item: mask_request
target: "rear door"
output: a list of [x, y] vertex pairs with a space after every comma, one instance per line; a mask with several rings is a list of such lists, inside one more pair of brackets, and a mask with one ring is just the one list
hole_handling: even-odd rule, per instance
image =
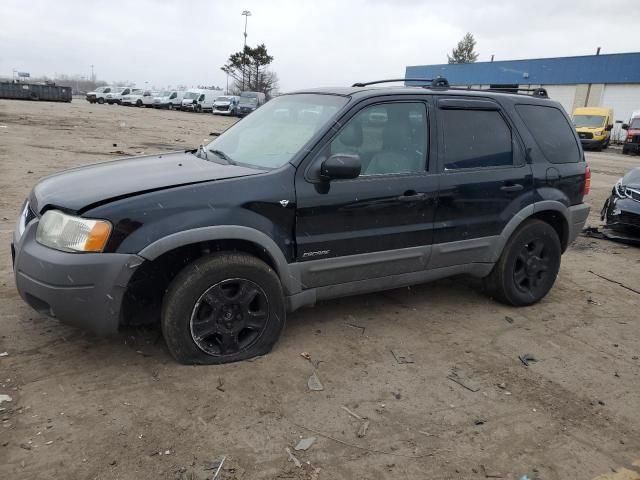
[[495, 242], [509, 220], [526, 206], [533, 203], [533, 189], [531, 167], [527, 162], [521, 140], [507, 115], [499, 104], [491, 99], [441, 96], [437, 101], [439, 166], [441, 173], [439, 200], [435, 215], [433, 248], [430, 269], [474, 262], [489, 262], [494, 254]]

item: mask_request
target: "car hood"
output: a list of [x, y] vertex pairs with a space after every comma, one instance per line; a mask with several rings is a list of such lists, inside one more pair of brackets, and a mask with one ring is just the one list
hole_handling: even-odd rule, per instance
[[38, 213], [51, 206], [80, 213], [86, 209], [118, 199], [158, 190], [184, 185], [259, 174], [265, 171], [241, 166], [222, 164], [204, 160], [189, 152], [176, 152], [168, 154], [140, 156], [111, 161], [64, 171], [44, 178], [34, 187], [29, 201], [32, 209]]
[[622, 183], [624, 186], [636, 189], [640, 189], [640, 167], [637, 167], [626, 173], [622, 179]]

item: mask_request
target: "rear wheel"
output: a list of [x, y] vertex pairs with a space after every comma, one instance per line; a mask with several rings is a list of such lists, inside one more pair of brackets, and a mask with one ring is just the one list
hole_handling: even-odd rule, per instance
[[242, 360], [268, 353], [276, 342], [285, 324], [285, 310], [281, 284], [275, 272], [262, 261], [249, 255], [233, 253], [227, 253], [204, 257], [185, 267], [172, 282], [164, 298], [162, 312], [162, 327], [165, 340], [171, 353], [178, 362], [189, 364], [218, 364]]
[[522, 306], [534, 304], [543, 298], [552, 287], [559, 271], [561, 260], [561, 245], [557, 232], [547, 223], [540, 220], [532, 219], [520, 226], [508, 241], [499, 260], [488, 277], [484, 281], [488, 293], [501, 302], [516, 306]]
[[104, 105], [104, 99], [102, 98], [98, 98], [97, 101], [97, 103], [102, 105], [103, 103]]
[[136, 102], [136, 106], [139, 107], [141, 107], [143, 105], [141, 100], [137, 100]]

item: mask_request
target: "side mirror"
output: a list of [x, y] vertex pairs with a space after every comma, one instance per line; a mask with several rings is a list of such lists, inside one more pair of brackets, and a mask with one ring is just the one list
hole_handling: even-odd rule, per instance
[[606, 131], [611, 131], [613, 129], [613, 125], [607, 125], [606, 127]]
[[362, 166], [361, 161], [359, 156], [354, 154], [333, 154], [322, 162], [320, 172], [320, 177], [325, 180], [344, 179], [350, 179], [357, 178], [360, 174]]
[[621, 127], [623, 130], [627, 130], [629, 129], [629, 125], [625, 123], [623, 123]]

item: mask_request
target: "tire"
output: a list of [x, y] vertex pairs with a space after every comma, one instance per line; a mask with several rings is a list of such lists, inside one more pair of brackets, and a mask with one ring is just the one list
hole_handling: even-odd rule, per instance
[[97, 103], [101, 105], [104, 104], [104, 99], [102, 98], [98, 98], [97, 101]]
[[268, 265], [253, 256], [239, 253], [221, 253], [197, 259], [182, 270], [171, 283], [163, 300], [162, 311], [162, 331], [170, 353], [179, 362], [185, 364], [220, 364], [243, 360], [268, 353], [278, 339], [285, 324], [286, 314], [282, 289], [278, 276]]
[[198, 104], [197, 106], [196, 104], [195, 111], [197, 113], [201, 113], [202, 111], [202, 106]]
[[484, 280], [485, 287], [490, 296], [503, 303], [515, 306], [522, 306], [531, 305], [541, 300], [549, 291], [554, 283], [560, 268], [562, 250], [560, 240], [556, 231], [546, 222], [534, 218], [525, 222], [515, 231], [507, 242], [500, 258], [489, 275]]
[[167, 107], [168, 110], [173, 110], [174, 108], [172, 103], [169, 103]]
[[142, 107], [143, 105], [141, 100], [137, 100], [136, 102], [136, 106], [138, 107]]

